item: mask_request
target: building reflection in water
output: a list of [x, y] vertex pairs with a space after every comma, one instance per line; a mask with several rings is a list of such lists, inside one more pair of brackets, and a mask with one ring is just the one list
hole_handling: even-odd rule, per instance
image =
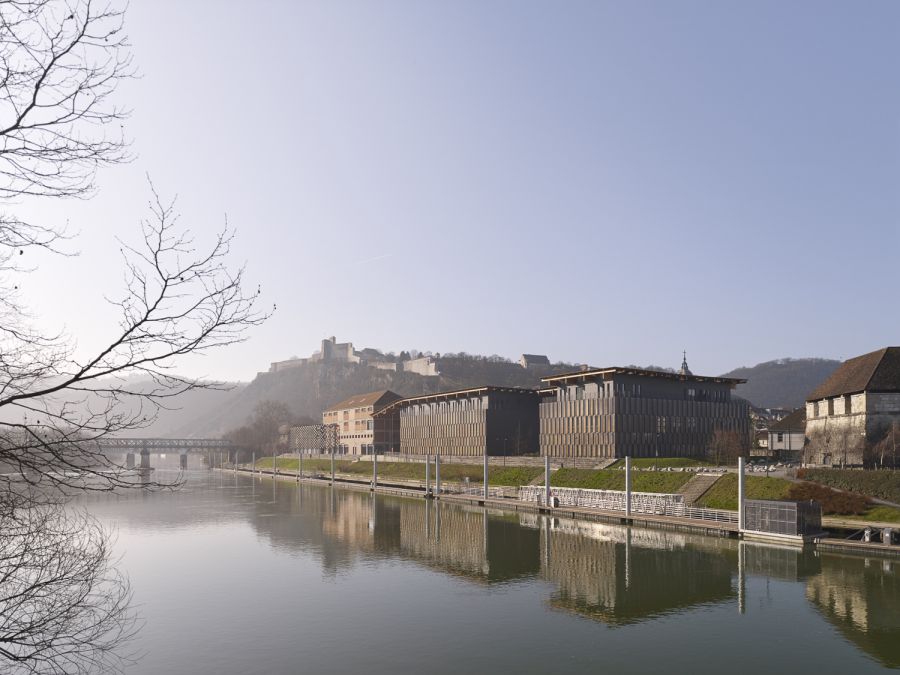
[[821, 558], [821, 573], [807, 580], [806, 597], [812, 604], [843, 636], [884, 665], [894, 668], [900, 667], [900, 585], [897, 578], [897, 567], [900, 562], [889, 559], [828, 555]]
[[547, 520], [542, 530], [542, 576], [558, 585], [550, 600], [551, 607], [569, 611], [612, 625], [630, 624], [702, 604], [727, 602], [734, 599], [732, 547], [730, 542], [659, 530], [635, 529], [614, 525], [559, 519]]
[[253, 523], [259, 531], [267, 532], [276, 544], [318, 551], [324, 571], [334, 573], [354, 564], [362, 556], [400, 557], [478, 584], [504, 583], [525, 578], [545, 578], [555, 586], [548, 603], [553, 607], [613, 626], [632, 624], [710, 604], [732, 603], [744, 612], [747, 578], [755, 576], [805, 584], [806, 596], [813, 607], [848, 640], [887, 666], [900, 667], [900, 590], [894, 561], [822, 554], [793, 547], [779, 547], [685, 533], [504, 512], [438, 502], [377, 496], [367, 493], [305, 485], [266, 486], [271, 502], [264, 498], [261, 486], [255, 486], [257, 510]]
[[696, 607], [729, 603], [742, 610], [747, 604], [747, 579], [756, 576], [803, 584], [808, 602], [842, 637], [887, 667], [900, 667], [900, 584], [897, 579], [899, 560], [853, 557], [661, 530], [644, 529], [507, 512], [316, 486], [215, 474], [215, 490], [166, 494], [102, 495], [86, 500], [95, 509], [129, 517], [123, 503], [141, 501], [141, 521], [128, 523], [138, 528], [167, 529], [216, 522], [246, 521], [274, 547], [314, 555], [326, 574], [335, 575], [372, 556], [408, 560], [477, 584], [494, 584], [541, 577], [555, 586], [548, 600], [551, 607], [614, 626], [632, 624]]

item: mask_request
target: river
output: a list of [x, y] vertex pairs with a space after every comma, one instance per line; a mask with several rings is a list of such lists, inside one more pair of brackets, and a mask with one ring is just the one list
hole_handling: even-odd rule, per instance
[[179, 492], [94, 497], [87, 508], [115, 531], [120, 564], [132, 580], [137, 608], [144, 623], [135, 646], [144, 656], [127, 671], [134, 674], [416, 673], [738, 673], [767, 672], [868, 673], [900, 667], [900, 559], [866, 558], [759, 545], [680, 532], [634, 528], [496, 511], [210, 471], [194, 466]]

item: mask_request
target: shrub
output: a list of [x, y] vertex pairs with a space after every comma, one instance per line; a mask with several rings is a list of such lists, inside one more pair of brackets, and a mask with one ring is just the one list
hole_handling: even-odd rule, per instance
[[821, 505], [823, 514], [832, 515], [864, 515], [871, 505], [870, 500], [863, 495], [840, 491], [836, 491], [826, 486], [814, 483], [805, 482], [792, 485], [789, 491], [788, 498], [795, 501], [816, 501]]
[[896, 503], [900, 503], [900, 472], [883, 470], [879, 471], [865, 470], [815, 469], [800, 469], [797, 477], [804, 480], [822, 484], [842, 490], [882, 499]]

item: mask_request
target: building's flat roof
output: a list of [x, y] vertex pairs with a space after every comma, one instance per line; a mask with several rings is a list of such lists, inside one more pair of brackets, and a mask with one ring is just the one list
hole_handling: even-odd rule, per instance
[[435, 401], [463, 398], [491, 393], [537, 394], [538, 390], [515, 387], [488, 386], [478, 387], [403, 398], [393, 402], [376, 413], [381, 414], [393, 409], [412, 404]]
[[567, 382], [598, 378], [610, 375], [628, 375], [700, 383], [704, 382], [735, 385], [745, 383], [747, 379], [685, 375], [675, 372], [660, 371], [629, 367], [608, 367], [604, 368], [596, 368], [540, 378], [544, 384], [559, 384]]

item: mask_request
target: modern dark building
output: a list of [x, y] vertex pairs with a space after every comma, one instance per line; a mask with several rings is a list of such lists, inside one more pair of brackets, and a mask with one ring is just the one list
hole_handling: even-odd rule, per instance
[[537, 454], [539, 450], [539, 396], [537, 391], [528, 389], [486, 386], [482, 387], [420, 396], [401, 399], [374, 413], [373, 418], [386, 420], [392, 416], [399, 419], [399, 442], [387, 451], [418, 455], [435, 454], [464, 456]]
[[679, 372], [658, 371], [628, 367], [613, 367], [587, 370], [542, 378], [540, 413], [540, 453], [554, 457], [595, 457], [599, 458], [644, 457], [701, 457], [707, 452], [716, 431], [729, 432], [742, 449], [749, 448], [751, 431], [748, 405], [743, 400], [732, 400], [732, 388], [746, 380], [730, 378], [697, 376], [690, 373], [685, 359]]

